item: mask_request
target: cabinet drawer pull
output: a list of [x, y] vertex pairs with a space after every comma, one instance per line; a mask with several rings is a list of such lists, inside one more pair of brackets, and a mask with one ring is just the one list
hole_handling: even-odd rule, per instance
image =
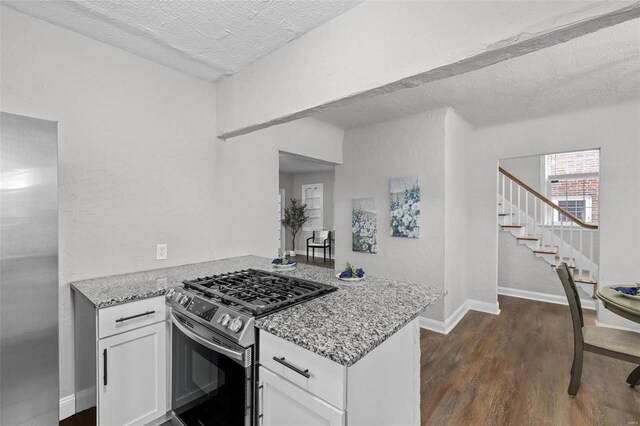
[[105, 387], [107, 384], [107, 349], [104, 349], [103, 352], [103, 366], [104, 364], [103, 373], [103, 381]]
[[306, 378], [310, 378], [309, 370], [308, 369], [302, 370], [299, 368], [294, 366], [288, 362], [285, 361], [285, 357], [283, 357], [279, 358], [275, 356], [274, 355], [273, 360], [283, 365], [288, 368], [305, 377]]
[[135, 315], [127, 317], [125, 317], [115, 320], [116, 324], [117, 323], [133, 319], [144, 316], [153, 314], [157, 311], [154, 310], [153, 311], [149, 311]]

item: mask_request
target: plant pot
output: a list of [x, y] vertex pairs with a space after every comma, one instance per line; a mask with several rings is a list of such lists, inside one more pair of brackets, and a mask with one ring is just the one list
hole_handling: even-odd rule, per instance
[[296, 256], [296, 254], [295, 250], [291, 250], [289, 253], [289, 256], [294, 257]]

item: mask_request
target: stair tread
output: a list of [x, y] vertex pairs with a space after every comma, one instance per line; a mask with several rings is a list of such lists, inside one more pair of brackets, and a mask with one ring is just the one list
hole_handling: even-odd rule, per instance
[[561, 261], [559, 256], [557, 256], [556, 255], [554, 264], [552, 264], [552, 268], [553, 266], [554, 268], [560, 265], [561, 262], [563, 262], [567, 263], [568, 267], [571, 269], [575, 268], [575, 263], [574, 259], [565, 257]]
[[535, 235], [526, 235], [519, 237], [517, 237], [518, 240], [522, 240], [535, 241], [540, 240], [542, 236], [539, 234]]
[[592, 278], [589, 271], [585, 270], [580, 271], [576, 269], [575, 269], [573, 274], [574, 276], [574, 281], [578, 283], [582, 283], [586, 284], [595, 285], [597, 284], [597, 281]]
[[503, 217], [515, 215], [515, 213], [498, 213], [499, 218], [500, 217]]
[[523, 228], [524, 226], [525, 225], [513, 224], [511, 225], [501, 225], [501, 227], [506, 228]]
[[558, 249], [554, 246], [542, 246], [544, 247], [539, 247], [534, 250], [534, 253], [547, 254], [556, 254]]

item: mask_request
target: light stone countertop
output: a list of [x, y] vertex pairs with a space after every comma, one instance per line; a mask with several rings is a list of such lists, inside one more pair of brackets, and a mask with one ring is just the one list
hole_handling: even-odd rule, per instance
[[369, 276], [360, 282], [348, 283], [338, 279], [334, 270], [301, 264], [291, 271], [273, 271], [270, 259], [253, 256], [240, 257], [87, 280], [72, 282], [71, 287], [84, 296], [98, 309], [131, 301], [162, 295], [167, 289], [181, 284], [183, 280], [251, 268], [275, 272], [335, 286], [337, 291], [256, 320], [256, 327], [346, 366], [352, 365], [416, 317], [427, 307], [442, 299], [446, 293], [443, 289]]

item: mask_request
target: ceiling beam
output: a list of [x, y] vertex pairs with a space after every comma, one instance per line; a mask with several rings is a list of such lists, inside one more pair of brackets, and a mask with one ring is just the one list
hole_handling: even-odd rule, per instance
[[[499, 38], [489, 43], [482, 41], [495, 34], [486, 27], [473, 25], [474, 14], [456, 10], [454, 12], [471, 21], [466, 27], [458, 25], [458, 29], [467, 29], [467, 33], [440, 32], [442, 37], [457, 38], [455, 45], [442, 38], [426, 39], [424, 43], [416, 43], [412, 51], [403, 52], [420, 56], [420, 47], [424, 46], [433, 56], [438, 54], [437, 47], [426, 45], [435, 43], [443, 45], [443, 49], [455, 49], [454, 55], [447, 51], [442, 56], [450, 59], [437, 58], [431, 61], [399, 63], [400, 72], [405, 72], [406, 76], [385, 81], [392, 73], [384, 75], [385, 68], [376, 75], [376, 69], [362, 71], [354, 64], [335, 62], [333, 66], [324, 68], [324, 74], [317, 74], [313, 81], [298, 79], [296, 73], [306, 71], [313, 73], [313, 57], [296, 59], [293, 55], [305, 49], [312, 49], [318, 34], [310, 33], [255, 63], [248, 69], [226, 78], [218, 83], [217, 99], [218, 133], [220, 138], [225, 139], [316, 114], [329, 109], [372, 97], [418, 86], [475, 70], [550, 47], [614, 25], [640, 17], [640, 1], [628, 2], [606, 2], [602, 3], [566, 2], [576, 8], [559, 15], [548, 14], [546, 18], [527, 25], [512, 36]], [[336, 26], [354, 22], [365, 5], [361, 5], [314, 31], [327, 30], [337, 34], [341, 28]], [[372, 50], [361, 55], [384, 55], [388, 53], [359, 39], [355, 28], [353, 36], [354, 40], [341, 40], [348, 51], [354, 42], [361, 51]], [[343, 84], [338, 93], [330, 86], [340, 84], [337, 79], [342, 77], [351, 78], [343, 73], [362, 74], [363, 81], [354, 81], [348, 88]], [[473, 6], [475, 2], [438, 2], [447, 4], [440, 10], [445, 16], [465, 5]], [[544, 14], [522, 9], [522, 19], [539, 18]], [[505, 11], [512, 19], [518, 17], [512, 10], [518, 7], [515, 3], [502, 2], [513, 9]], [[402, 32], [402, 20], [392, 15], [390, 21]], [[404, 29], [410, 37], [415, 30], [408, 21]], [[429, 65], [421, 72], [411, 72], [416, 66]], [[424, 7], [425, 3], [414, 2], [405, 7]], [[501, 21], [508, 17], [497, 15], [495, 25], [502, 25]], [[339, 42], [328, 33], [326, 43]], [[376, 18], [376, 11], [369, 11], [367, 19]], [[380, 25], [381, 30], [389, 31], [382, 22], [367, 24]], [[492, 20], [493, 16], [475, 17], [479, 19]], [[363, 68], [369, 58], [360, 58]], [[261, 88], [256, 85], [256, 76], [260, 77]], [[407, 11], [408, 15], [399, 17], [408, 20], [412, 11]], [[327, 60], [325, 50], [318, 55]], [[385, 18], [385, 13], [377, 13], [380, 18]], [[435, 35], [439, 27], [434, 27]], [[530, 5], [538, 2], [525, 2]]]

